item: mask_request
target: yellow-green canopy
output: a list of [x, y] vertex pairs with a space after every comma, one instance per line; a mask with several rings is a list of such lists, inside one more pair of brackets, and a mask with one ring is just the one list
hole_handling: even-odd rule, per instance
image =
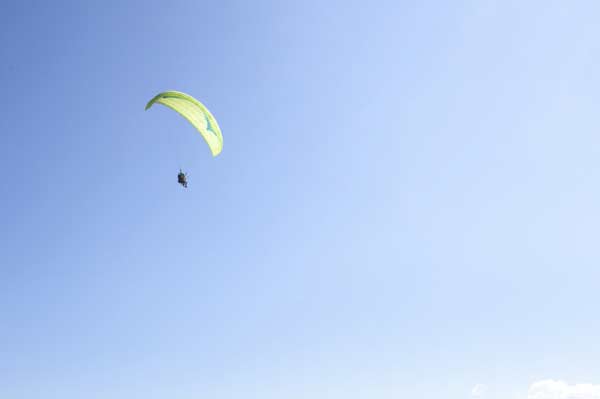
[[223, 138], [220, 129], [216, 120], [207, 108], [197, 100], [190, 96], [184, 93], [175, 91], [167, 91], [157, 95], [147, 103], [145, 110], [149, 109], [154, 103], [160, 103], [176, 111], [190, 122], [200, 133], [207, 143], [213, 156], [217, 156], [221, 152], [223, 145]]

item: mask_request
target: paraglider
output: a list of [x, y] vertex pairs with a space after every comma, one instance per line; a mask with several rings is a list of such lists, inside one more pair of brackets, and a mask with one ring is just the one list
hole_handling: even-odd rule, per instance
[[182, 185], [185, 188], [187, 188], [187, 175], [181, 171], [181, 168], [180, 171], [178, 175], [178, 183]]
[[[222, 151], [223, 143], [223, 138], [217, 122], [215, 118], [205, 106], [193, 97], [184, 93], [176, 91], [166, 91], [157, 95], [148, 102], [145, 108], [147, 111], [153, 104], [158, 103], [166, 106], [177, 112], [189, 121], [203, 137], [207, 144], [214, 158]], [[187, 188], [187, 175], [180, 170], [178, 177], [178, 183]]]

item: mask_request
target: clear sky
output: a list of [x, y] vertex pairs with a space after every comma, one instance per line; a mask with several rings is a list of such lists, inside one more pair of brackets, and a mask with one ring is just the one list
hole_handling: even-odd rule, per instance
[[[600, 320], [597, 307], [600, 302], [600, 91], [600, 2], [590, 1], [227, 1], [41, 1], [3, 1], [0, 10], [0, 171], [0, 397], [13, 399], [178, 398], [335, 399], [470, 398], [473, 387], [483, 383], [490, 399], [525, 395], [531, 383], [548, 378], [575, 383], [600, 383]], [[171, 89], [190, 93], [208, 106], [220, 123], [224, 137], [223, 154], [213, 159], [204, 141], [183, 118], [161, 105], [144, 112], [145, 103], [158, 92]], [[190, 174], [187, 191], [175, 182], [180, 166]]]

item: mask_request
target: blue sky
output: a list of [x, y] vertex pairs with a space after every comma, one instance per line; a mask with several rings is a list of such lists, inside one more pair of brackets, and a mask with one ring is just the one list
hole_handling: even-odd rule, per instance
[[[475, 384], [486, 384], [489, 397], [507, 398], [526, 393], [531, 383], [548, 378], [599, 384], [600, 322], [594, 307], [600, 299], [600, 247], [597, 243], [600, 222], [599, 53], [598, 1], [383, 1], [367, 2], [183, 1], [17, 2], [3, 4], [0, 14], [0, 86], [4, 89], [0, 122], [2, 193], [0, 201], [0, 397], [13, 398], [308, 398], [469, 398]], [[216, 159], [185, 120], [163, 106], [144, 111], [145, 104], [155, 93], [171, 89], [188, 92], [207, 105], [218, 119], [224, 135], [224, 151]], [[190, 188], [184, 191], [175, 181], [180, 166], [190, 173]]]

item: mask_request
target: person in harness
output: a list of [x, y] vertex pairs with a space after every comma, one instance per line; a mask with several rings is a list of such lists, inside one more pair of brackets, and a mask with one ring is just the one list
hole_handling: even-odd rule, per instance
[[182, 185], [183, 187], [187, 188], [187, 178], [186, 174], [181, 171], [181, 168], [180, 171], [178, 175], [178, 183]]

